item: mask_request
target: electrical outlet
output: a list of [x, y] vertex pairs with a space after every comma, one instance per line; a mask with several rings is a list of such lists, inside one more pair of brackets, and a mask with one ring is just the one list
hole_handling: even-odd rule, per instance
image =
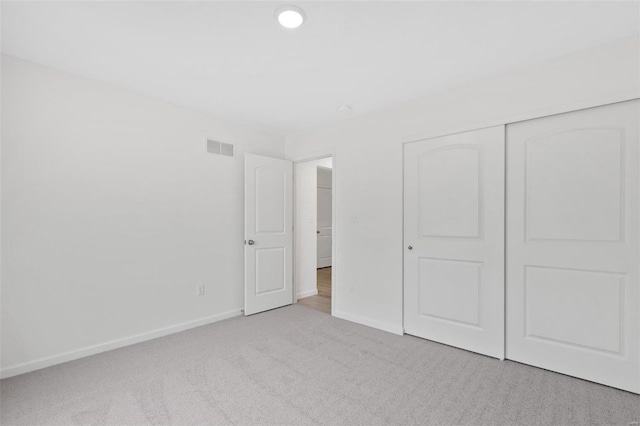
[[205, 293], [205, 288], [204, 284], [199, 284], [197, 287], [197, 295], [199, 296], [203, 296]]

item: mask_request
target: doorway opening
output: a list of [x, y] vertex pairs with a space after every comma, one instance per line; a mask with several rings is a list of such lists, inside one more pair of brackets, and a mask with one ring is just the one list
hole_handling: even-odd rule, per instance
[[333, 202], [334, 196], [333, 173], [333, 157], [327, 157], [295, 163], [295, 298], [300, 305], [329, 314], [332, 312], [333, 283], [332, 276], [334, 259], [333, 255], [334, 235], [333, 219], [334, 213]]

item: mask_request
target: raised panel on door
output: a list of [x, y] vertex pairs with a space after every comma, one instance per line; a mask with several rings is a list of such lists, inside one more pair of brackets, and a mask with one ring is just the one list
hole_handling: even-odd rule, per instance
[[631, 101], [508, 125], [507, 194], [507, 358], [634, 392], [640, 392], [639, 285], [640, 254], [639, 247], [640, 234], [638, 202], [640, 187], [638, 182], [640, 101]]
[[283, 306], [293, 303], [292, 276], [292, 162], [251, 154], [245, 154], [245, 314], [248, 315]]
[[404, 328], [406, 333], [499, 358], [504, 356], [504, 125], [406, 144], [404, 148], [404, 215], [404, 272]]
[[269, 234], [285, 234], [285, 222], [288, 216], [286, 209], [285, 197], [288, 175], [285, 170], [268, 165], [264, 165], [255, 168], [254, 172], [255, 188], [255, 224], [254, 235]]

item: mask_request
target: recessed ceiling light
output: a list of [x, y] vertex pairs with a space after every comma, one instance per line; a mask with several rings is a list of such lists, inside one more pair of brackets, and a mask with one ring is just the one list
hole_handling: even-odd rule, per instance
[[353, 111], [352, 107], [348, 105], [341, 105], [337, 107], [337, 111], [342, 113], [351, 112]]
[[304, 11], [300, 8], [296, 6], [290, 5], [284, 5], [277, 9], [275, 15], [278, 21], [284, 28], [291, 29], [296, 29], [302, 25], [306, 17]]

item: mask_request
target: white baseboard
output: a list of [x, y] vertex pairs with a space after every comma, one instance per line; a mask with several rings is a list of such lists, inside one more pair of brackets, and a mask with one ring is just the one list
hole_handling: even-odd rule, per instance
[[238, 316], [242, 314], [242, 309], [239, 308], [231, 311], [170, 326], [158, 329], [121, 339], [119, 339], [66, 352], [7, 367], [0, 370], [0, 378], [4, 379], [10, 377], [55, 365], [104, 352], [161, 337], [194, 328], [227, 319]]
[[332, 315], [338, 318], [357, 323], [363, 325], [378, 329], [398, 335], [403, 335], [404, 331], [402, 326], [397, 326], [380, 322], [366, 318], [342, 312], [333, 312]]
[[318, 293], [317, 289], [313, 290], [312, 290], [304, 292], [298, 294], [297, 298], [300, 299], [312, 296], [319, 294]]

